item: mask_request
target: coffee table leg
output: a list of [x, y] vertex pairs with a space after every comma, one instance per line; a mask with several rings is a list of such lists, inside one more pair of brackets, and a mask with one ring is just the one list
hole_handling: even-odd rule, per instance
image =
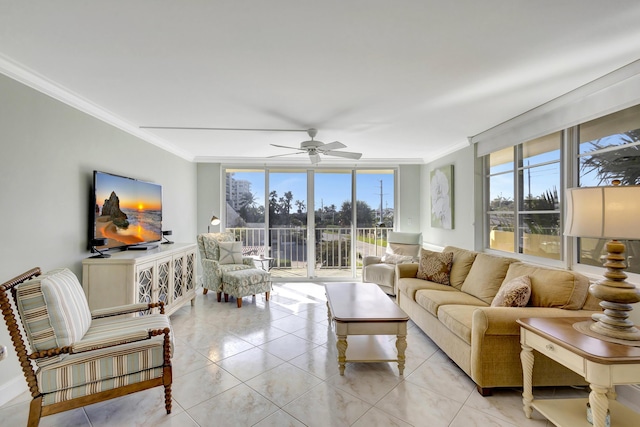
[[405, 351], [407, 347], [406, 335], [397, 335], [396, 343], [398, 363], [399, 375], [403, 375], [405, 364]]
[[338, 352], [338, 359], [340, 375], [343, 377], [346, 363], [346, 351], [348, 346], [347, 341], [347, 335], [337, 335], [337, 341], [336, 345]]
[[331, 323], [331, 313], [328, 301], [326, 304], [327, 306], [327, 314], [329, 323]]

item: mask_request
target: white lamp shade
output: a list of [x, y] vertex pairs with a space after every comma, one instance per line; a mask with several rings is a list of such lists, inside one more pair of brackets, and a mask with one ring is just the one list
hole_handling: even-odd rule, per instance
[[210, 223], [212, 225], [219, 225], [221, 221], [220, 221], [219, 217], [218, 219], [215, 215], [213, 216], [212, 217]]
[[604, 238], [624, 240], [635, 240], [640, 239], [640, 186], [609, 186], [605, 187], [582, 187], [567, 189], [566, 194], [566, 204], [567, 212], [564, 235], [591, 238]]

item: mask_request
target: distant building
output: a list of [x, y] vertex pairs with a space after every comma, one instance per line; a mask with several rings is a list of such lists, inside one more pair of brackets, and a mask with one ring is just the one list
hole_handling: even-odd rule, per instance
[[227, 173], [226, 186], [226, 199], [228, 204], [237, 212], [241, 207], [242, 199], [242, 195], [246, 193], [251, 193], [251, 182], [247, 180], [238, 180], [233, 177], [233, 173]]

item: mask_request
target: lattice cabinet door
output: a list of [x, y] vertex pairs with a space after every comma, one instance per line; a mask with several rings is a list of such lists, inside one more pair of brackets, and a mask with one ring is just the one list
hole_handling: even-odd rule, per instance
[[170, 287], [171, 283], [171, 258], [167, 258], [165, 259], [161, 259], [157, 261], [157, 286], [155, 294], [155, 301], [163, 302], [168, 306], [173, 300], [171, 297]]
[[186, 260], [184, 256], [178, 256], [173, 259], [174, 282], [173, 283], [173, 299], [176, 300], [180, 299], [183, 295], [185, 291], [185, 276], [184, 272], [185, 264]]
[[156, 266], [154, 262], [147, 262], [149, 263], [139, 264], [136, 269], [136, 278], [138, 286], [137, 299], [137, 303], [149, 303], [154, 301], [154, 286], [156, 271]]
[[185, 286], [186, 290], [189, 291], [195, 289], [196, 283], [196, 274], [195, 269], [196, 255], [195, 251], [186, 253]]

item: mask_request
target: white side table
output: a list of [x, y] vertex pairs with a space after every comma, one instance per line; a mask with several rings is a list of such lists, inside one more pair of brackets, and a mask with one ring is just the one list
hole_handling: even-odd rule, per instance
[[[584, 334], [574, 329], [573, 324], [590, 318], [530, 318], [517, 320], [521, 328], [521, 341], [522, 347], [521, 358], [523, 370], [523, 394], [524, 414], [530, 419], [533, 407], [558, 427], [591, 427], [586, 418], [586, 406], [587, 400], [592, 408], [594, 427], [605, 427], [606, 413], [610, 410], [612, 427], [634, 427], [640, 425], [640, 415], [616, 401], [615, 384], [633, 384], [640, 383], [640, 347], [610, 343]], [[591, 391], [588, 399], [556, 399], [534, 400], [532, 392], [532, 377], [534, 366], [534, 354], [532, 350], [536, 350], [584, 377], [590, 385]]]

